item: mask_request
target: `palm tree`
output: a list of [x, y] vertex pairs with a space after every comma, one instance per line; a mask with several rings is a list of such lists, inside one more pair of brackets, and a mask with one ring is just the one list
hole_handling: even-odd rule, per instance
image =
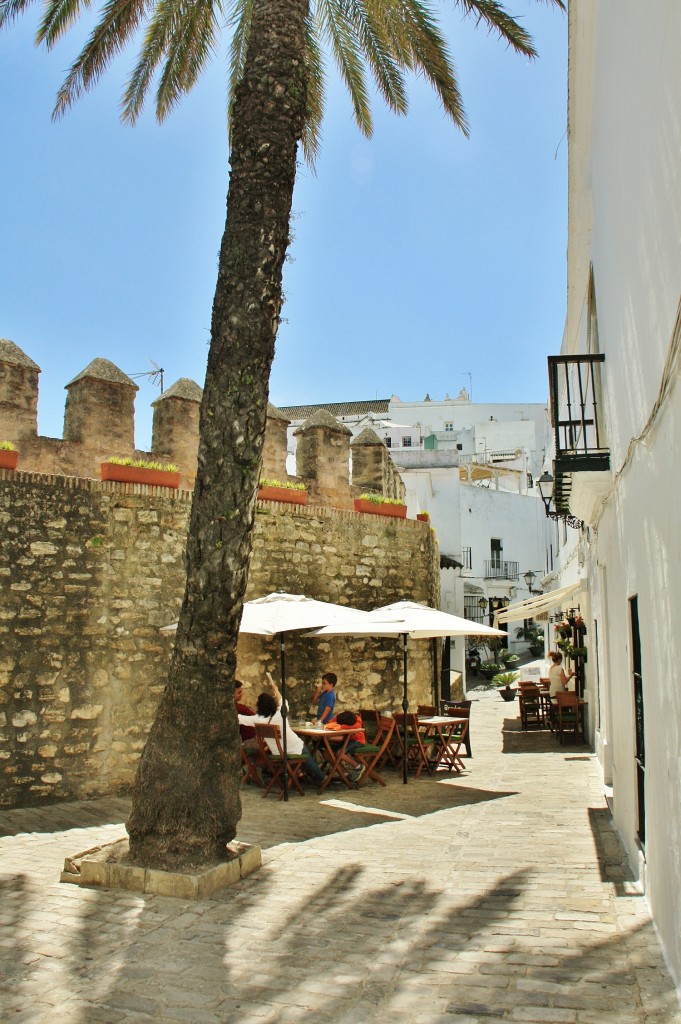
[[[466, 133], [467, 125], [451, 59], [434, 15], [423, 0], [104, 0], [97, 23], [57, 96], [57, 117], [97, 81], [120, 50], [145, 26], [139, 57], [123, 94], [122, 119], [133, 123], [156, 81], [156, 116], [162, 121], [194, 83], [214, 52], [224, 23], [231, 39], [230, 116], [231, 169], [212, 318], [210, 348], [201, 410], [198, 468], [186, 550], [187, 581], [168, 681], [138, 769], [128, 827], [133, 859], [148, 866], [186, 868], [218, 860], [235, 833], [240, 814], [238, 736], [231, 683], [251, 546], [251, 537], [266, 418], [270, 371], [282, 302], [282, 267], [287, 247], [298, 143], [311, 163], [318, 149], [324, 101], [325, 49], [330, 49], [348, 88], [359, 128], [371, 134], [368, 73], [389, 106], [397, 113], [407, 112], [404, 72], [423, 73], [434, 87], [448, 116]], [[505, 10], [500, 0], [453, 0], [463, 13], [477, 18], [521, 54], [535, 56], [531, 38]], [[47, 0], [36, 42], [52, 46], [90, 5], [78, 0]], [[34, 0], [0, 0], [0, 25], [10, 24]], [[563, 8], [565, 0], [543, 0]]]

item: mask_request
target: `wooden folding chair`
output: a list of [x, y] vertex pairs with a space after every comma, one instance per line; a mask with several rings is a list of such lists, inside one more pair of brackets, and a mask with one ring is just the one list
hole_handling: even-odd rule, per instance
[[581, 729], [580, 712], [577, 694], [572, 691], [558, 691], [555, 696], [556, 705], [554, 719], [560, 744], [564, 744], [566, 737], [573, 736], [576, 743], [581, 737]]
[[532, 727], [542, 728], [544, 723], [543, 707], [538, 688], [535, 684], [521, 687], [519, 696], [520, 712], [522, 729], [526, 730]]
[[429, 705], [421, 704], [417, 706], [417, 716], [422, 717], [433, 717], [437, 715], [437, 708], [433, 705]]
[[246, 783], [250, 780], [260, 788], [264, 789], [265, 785], [260, 770], [263, 765], [261, 753], [258, 747], [251, 747], [247, 748], [241, 745], [241, 760], [243, 768], [242, 783]]
[[[282, 788], [278, 799], [283, 799], [284, 793], [284, 765], [283, 748], [281, 742], [281, 732], [278, 725], [271, 725], [256, 723], [255, 728], [259, 752], [263, 762], [272, 772], [272, 778], [263, 793], [264, 799], [276, 784]], [[298, 755], [287, 753], [286, 764], [289, 783], [298, 790], [299, 794], [304, 795], [301, 779], [306, 761], [305, 754]], [[273, 741], [278, 753], [273, 752], [266, 740]]]
[[[424, 730], [419, 726], [418, 717], [415, 713], [406, 714], [407, 732], [407, 764], [408, 770], [413, 770], [417, 779], [424, 767], [431, 776], [437, 764], [431, 758], [433, 748], [436, 744], [436, 738], [424, 735]], [[394, 736], [400, 759], [403, 757], [404, 745], [404, 726], [405, 714], [396, 712], [393, 717], [395, 722]]]
[[441, 701], [442, 713], [445, 717], [464, 718], [469, 720], [469, 725], [465, 735], [464, 744], [467, 758], [472, 758], [472, 754], [470, 734], [470, 721], [472, 702], [471, 700], [464, 700], [460, 701]]
[[358, 788], [370, 778], [383, 786], [387, 784], [376, 771], [389, 756], [389, 748], [395, 727], [395, 722], [393, 718], [384, 717], [379, 715], [378, 729], [372, 743], [368, 743], [352, 750], [352, 755], [365, 766], [366, 772], [357, 784]]
[[363, 726], [368, 739], [373, 743], [378, 730], [379, 724], [380, 712], [375, 709], [359, 709], [357, 713], [361, 716]]
[[465, 746], [467, 736], [469, 728], [469, 721], [466, 719], [452, 732], [448, 739], [446, 747], [440, 759], [440, 767], [444, 767], [449, 771], [453, 770], [457, 772], [463, 771], [465, 767], [462, 760], [461, 748]]

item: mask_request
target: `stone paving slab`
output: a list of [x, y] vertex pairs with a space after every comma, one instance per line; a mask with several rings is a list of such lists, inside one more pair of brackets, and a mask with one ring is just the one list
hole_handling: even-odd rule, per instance
[[681, 1024], [678, 999], [662, 959], [645, 902], [630, 877], [602, 795], [597, 760], [583, 747], [558, 747], [551, 735], [520, 733], [513, 706], [488, 697], [473, 704], [474, 757], [461, 777], [413, 780], [405, 787], [393, 775], [389, 786], [293, 797], [284, 805], [245, 786], [238, 840], [263, 847], [263, 868], [234, 887], [198, 904], [166, 897], [81, 888], [57, 882], [64, 857], [121, 836], [129, 804], [123, 798], [0, 813], [0, 1019], [35, 1024], [120, 1024], [188, 1022], [195, 1024], [282, 1024], [314, 1020], [320, 1024], [421, 1024], [478, 1024], [501, 1021], [547, 1024]]

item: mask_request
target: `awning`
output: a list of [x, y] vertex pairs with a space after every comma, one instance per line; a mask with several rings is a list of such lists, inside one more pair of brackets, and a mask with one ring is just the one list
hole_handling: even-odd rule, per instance
[[575, 594], [582, 589], [583, 583], [581, 581], [565, 587], [551, 591], [547, 593], [530, 598], [524, 601], [509, 605], [495, 613], [494, 624], [521, 620], [533, 617], [540, 613], [563, 604], [565, 600]]

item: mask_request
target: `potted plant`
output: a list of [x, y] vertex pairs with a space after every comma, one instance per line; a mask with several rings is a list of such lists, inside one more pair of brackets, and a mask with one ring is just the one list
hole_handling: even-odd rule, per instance
[[261, 478], [258, 485], [258, 499], [301, 505], [306, 505], [308, 500], [308, 491], [303, 483], [288, 481], [283, 482], [276, 479], [266, 478]]
[[487, 661], [480, 666], [480, 671], [485, 678], [492, 680], [499, 673], [503, 672], [504, 666], [496, 662]]
[[162, 463], [143, 459], [121, 458], [113, 456], [101, 464], [101, 480], [106, 481], [111, 481], [144, 484], [151, 486], [160, 486], [178, 489], [180, 481], [180, 473], [178, 467], [171, 463]]
[[520, 627], [516, 629], [516, 638], [524, 640], [529, 643], [529, 650], [532, 655], [536, 657], [541, 657], [544, 653], [544, 633], [538, 626], [528, 626], [526, 627]]
[[430, 514], [427, 512], [419, 512], [416, 516], [417, 521], [428, 523], [430, 522]]
[[506, 669], [512, 669], [514, 665], [518, 663], [520, 659], [518, 655], [512, 653], [508, 653], [508, 655], [503, 658], [503, 664]]
[[515, 699], [516, 691], [512, 686], [520, 676], [518, 672], [507, 671], [496, 674], [491, 681], [497, 687], [502, 698], [506, 701], [511, 701]]
[[365, 493], [354, 499], [354, 503], [355, 511], [360, 512], [378, 515], [389, 516], [399, 518], [406, 518], [407, 507], [397, 499], [392, 499], [376, 493]]
[[5, 469], [16, 470], [18, 461], [19, 453], [12, 442], [3, 439], [0, 443], [0, 468]]

